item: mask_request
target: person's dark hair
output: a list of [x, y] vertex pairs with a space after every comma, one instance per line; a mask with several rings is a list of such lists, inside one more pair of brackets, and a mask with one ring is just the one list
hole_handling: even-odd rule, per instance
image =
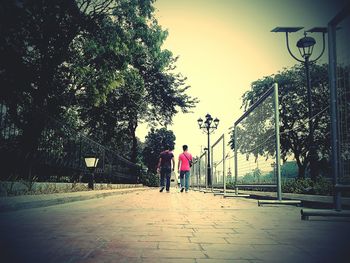
[[183, 147], [183, 151], [185, 151], [189, 148], [188, 147], [187, 145], [183, 145], [182, 149]]

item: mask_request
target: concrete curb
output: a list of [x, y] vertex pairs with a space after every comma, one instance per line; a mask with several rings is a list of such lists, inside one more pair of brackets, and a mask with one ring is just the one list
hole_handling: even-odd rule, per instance
[[[315, 203], [327, 205], [332, 205], [334, 201], [334, 197], [332, 196], [316, 195], [305, 194], [287, 193], [282, 193], [282, 198], [285, 199], [295, 200], [299, 200], [305, 203]], [[258, 197], [265, 198], [271, 198], [276, 199], [277, 197], [277, 193], [275, 192], [256, 191], [250, 190], [239, 190], [239, 194], [238, 196], [234, 194], [235, 190], [229, 189], [225, 191], [227, 193], [225, 197], [249, 197], [260, 198]], [[350, 197], [342, 197], [342, 205], [350, 207]], [[211, 193], [213, 193], [210, 191], [206, 191]], [[233, 194], [232, 196], [229, 195]]]
[[[326, 204], [330, 205], [333, 204], [333, 196], [310, 195], [306, 194], [284, 193], [282, 193], [282, 194], [282, 198], [284, 198], [294, 200], [301, 200], [302, 202], [319, 203]], [[273, 198], [277, 198], [277, 193], [275, 192], [268, 192], [254, 191], [240, 190], [240, 192], [245, 194], [249, 194], [253, 196], [268, 197]], [[342, 205], [350, 206], [350, 198], [348, 197], [342, 197]]]
[[3, 212], [13, 211], [17, 210], [44, 207], [67, 203], [72, 202], [81, 201], [98, 198], [104, 198], [109, 196], [128, 193], [138, 191], [143, 191], [151, 189], [147, 187], [139, 187], [137, 188], [131, 188], [108, 190], [86, 191], [54, 194], [38, 195], [19, 196], [13, 197], [0, 198], [0, 213]]

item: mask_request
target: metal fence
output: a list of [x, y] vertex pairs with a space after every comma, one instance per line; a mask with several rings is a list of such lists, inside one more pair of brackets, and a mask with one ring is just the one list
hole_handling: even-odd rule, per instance
[[328, 25], [329, 41], [329, 62], [331, 101], [331, 114], [332, 136], [332, 172], [334, 176], [336, 189], [335, 207], [341, 210], [341, 190], [350, 190], [350, 51], [349, 47], [350, 39], [350, 3], [344, 9], [330, 21]]
[[211, 147], [211, 155], [212, 153], [211, 160], [212, 162], [211, 167], [213, 168], [212, 177], [212, 188], [214, 187], [219, 188], [223, 188], [224, 193], [226, 193], [226, 169], [225, 164], [226, 160], [225, 143], [225, 137], [223, 133], [218, 139]]
[[[40, 135], [37, 151], [32, 154], [33, 173], [38, 181], [61, 181], [65, 182], [78, 181], [86, 181], [86, 169], [84, 157], [92, 154], [99, 158], [99, 162], [95, 171], [95, 181], [103, 183], [137, 183], [141, 170], [140, 166], [133, 163], [119, 155], [114, 151], [92, 140], [80, 132], [55, 119], [49, 118], [45, 128]], [[7, 180], [20, 179], [18, 171], [20, 165], [21, 148], [19, 143], [23, 132], [18, 128], [9, 120], [6, 106], [0, 103], [0, 164], [2, 168], [1, 180]]]
[[192, 176], [191, 175], [192, 181], [191, 185], [193, 189], [197, 188], [199, 190], [202, 188], [207, 188], [207, 152], [203, 152], [200, 156], [196, 158], [196, 161], [192, 167]]
[[261, 188], [272, 187], [277, 189], [277, 196], [280, 201], [282, 199], [281, 192], [281, 168], [280, 164], [281, 160], [280, 151], [279, 117], [278, 100], [278, 86], [276, 82], [271, 88], [267, 91], [234, 123], [235, 179], [236, 195], [238, 192], [238, 188]]

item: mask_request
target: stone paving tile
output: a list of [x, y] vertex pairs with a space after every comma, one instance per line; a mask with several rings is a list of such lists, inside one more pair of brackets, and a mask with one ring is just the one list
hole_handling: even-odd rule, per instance
[[177, 230], [167, 228], [163, 228], [161, 232], [153, 232], [148, 234], [151, 235], [166, 235], [178, 237], [193, 237], [195, 232], [191, 229], [175, 229]]
[[252, 261], [250, 260], [233, 259], [227, 259], [229, 260], [225, 259], [199, 259], [195, 262], [200, 263], [249, 263]]
[[[111, 254], [103, 253], [103, 254], [91, 256], [92, 257], [82, 258], [84, 259], [73, 260], [70, 262], [85, 263], [101, 263], [99, 262], [108, 263], [142, 263], [142, 259], [140, 258], [134, 258], [124, 257], [120, 257], [120, 255], [115, 254]], [[64, 262], [66, 261], [61, 261]]]
[[218, 232], [220, 233], [214, 232], [195, 232], [194, 235], [194, 237], [199, 239], [204, 238], [223, 238], [230, 237], [230, 235], [226, 232]]
[[178, 262], [185, 263], [196, 263], [199, 261], [194, 259], [181, 259], [181, 260], [177, 258], [176, 259], [162, 258], [143, 258], [142, 261], [142, 263], [180, 263]]
[[149, 249], [150, 250], [144, 250], [142, 256], [142, 257], [147, 258], [176, 258], [180, 260], [183, 259], [190, 259], [207, 258], [203, 251], [193, 250], [179, 250], [181, 249], [175, 250], [161, 249], [157, 250], [153, 250]]
[[241, 237], [238, 235], [237, 234], [237, 238], [229, 237], [231, 238], [225, 238], [226, 241], [231, 244], [236, 244], [240, 245], [241, 244], [247, 244], [256, 245], [254, 244], [261, 245], [274, 245], [279, 244], [279, 243], [271, 238], [253, 237]]
[[188, 242], [189, 238], [188, 237], [178, 236], [160, 235], [162, 236], [141, 236], [139, 237], [139, 241], [148, 241], [169, 242], [176, 242], [183, 243]]
[[189, 238], [191, 243], [209, 243], [209, 244], [213, 243], [222, 244], [226, 244], [228, 243], [226, 239], [222, 237], [214, 237], [208, 236], [204, 238], [196, 238], [198, 237]]
[[200, 244], [204, 251], [251, 251], [255, 248], [251, 245], [242, 245], [224, 244]]
[[201, 246], [199, 244], [184, 242], [179, 242], [181, 243], [175, 242], [159, 242], [158, 248], [161, 249], [178, 250], [202, 250]]
[[159, 243], [157, 242], [130, 242], [120, 241], [119, 239], [115, 239], [108, 242], [104, 245], [103, 249], [107, 250], [120, 249], [144, 249], [156, 249], [159, 247]]
[[209, 232], [214, 233], [236, 233], [235, 229], [234, 229], [231, 224], [231, 226], [230, 227], [222, 228], [218, 228], [214, 226], [210, 226], [210, 228], [205, 228], [197, 229], [196, 232], [211, 233]]

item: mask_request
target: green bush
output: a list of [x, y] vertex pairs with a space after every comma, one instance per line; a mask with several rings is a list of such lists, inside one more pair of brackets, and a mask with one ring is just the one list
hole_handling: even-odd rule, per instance
[[317, 195], [333, 195], [333, 183], [323, 177], [319, 177], [314, 181], [313, 182], [310, 178], [300, 179], [295, 179], [286, 181], [282, 183], [282, 191], [286, 193], [312, 194]]
[[149, 172], [147, 173], [142, 173], [139, 178], [139, 183], [140, 183], [146, 186], [151, 187], [157, 187], [159, 184], [159, 175], [154, 173]]
[[[282, 192], [287, 193], [309, 194], [320, 195], [333, 195], [334, 191], [333, 182], [328, 179], [328, 180], [324, 177], [319, 177], [314, 181], [313, 182], [310, 178], [300, 179], [290, 179], [283, 182], [282, 183]], [[226, 188], [229, 189], [235, 189], [235, 185], [234, 181], [226, 184]], [[253, 190], [264, 190], [262, 189], [256, 189], [256, 188]]]

